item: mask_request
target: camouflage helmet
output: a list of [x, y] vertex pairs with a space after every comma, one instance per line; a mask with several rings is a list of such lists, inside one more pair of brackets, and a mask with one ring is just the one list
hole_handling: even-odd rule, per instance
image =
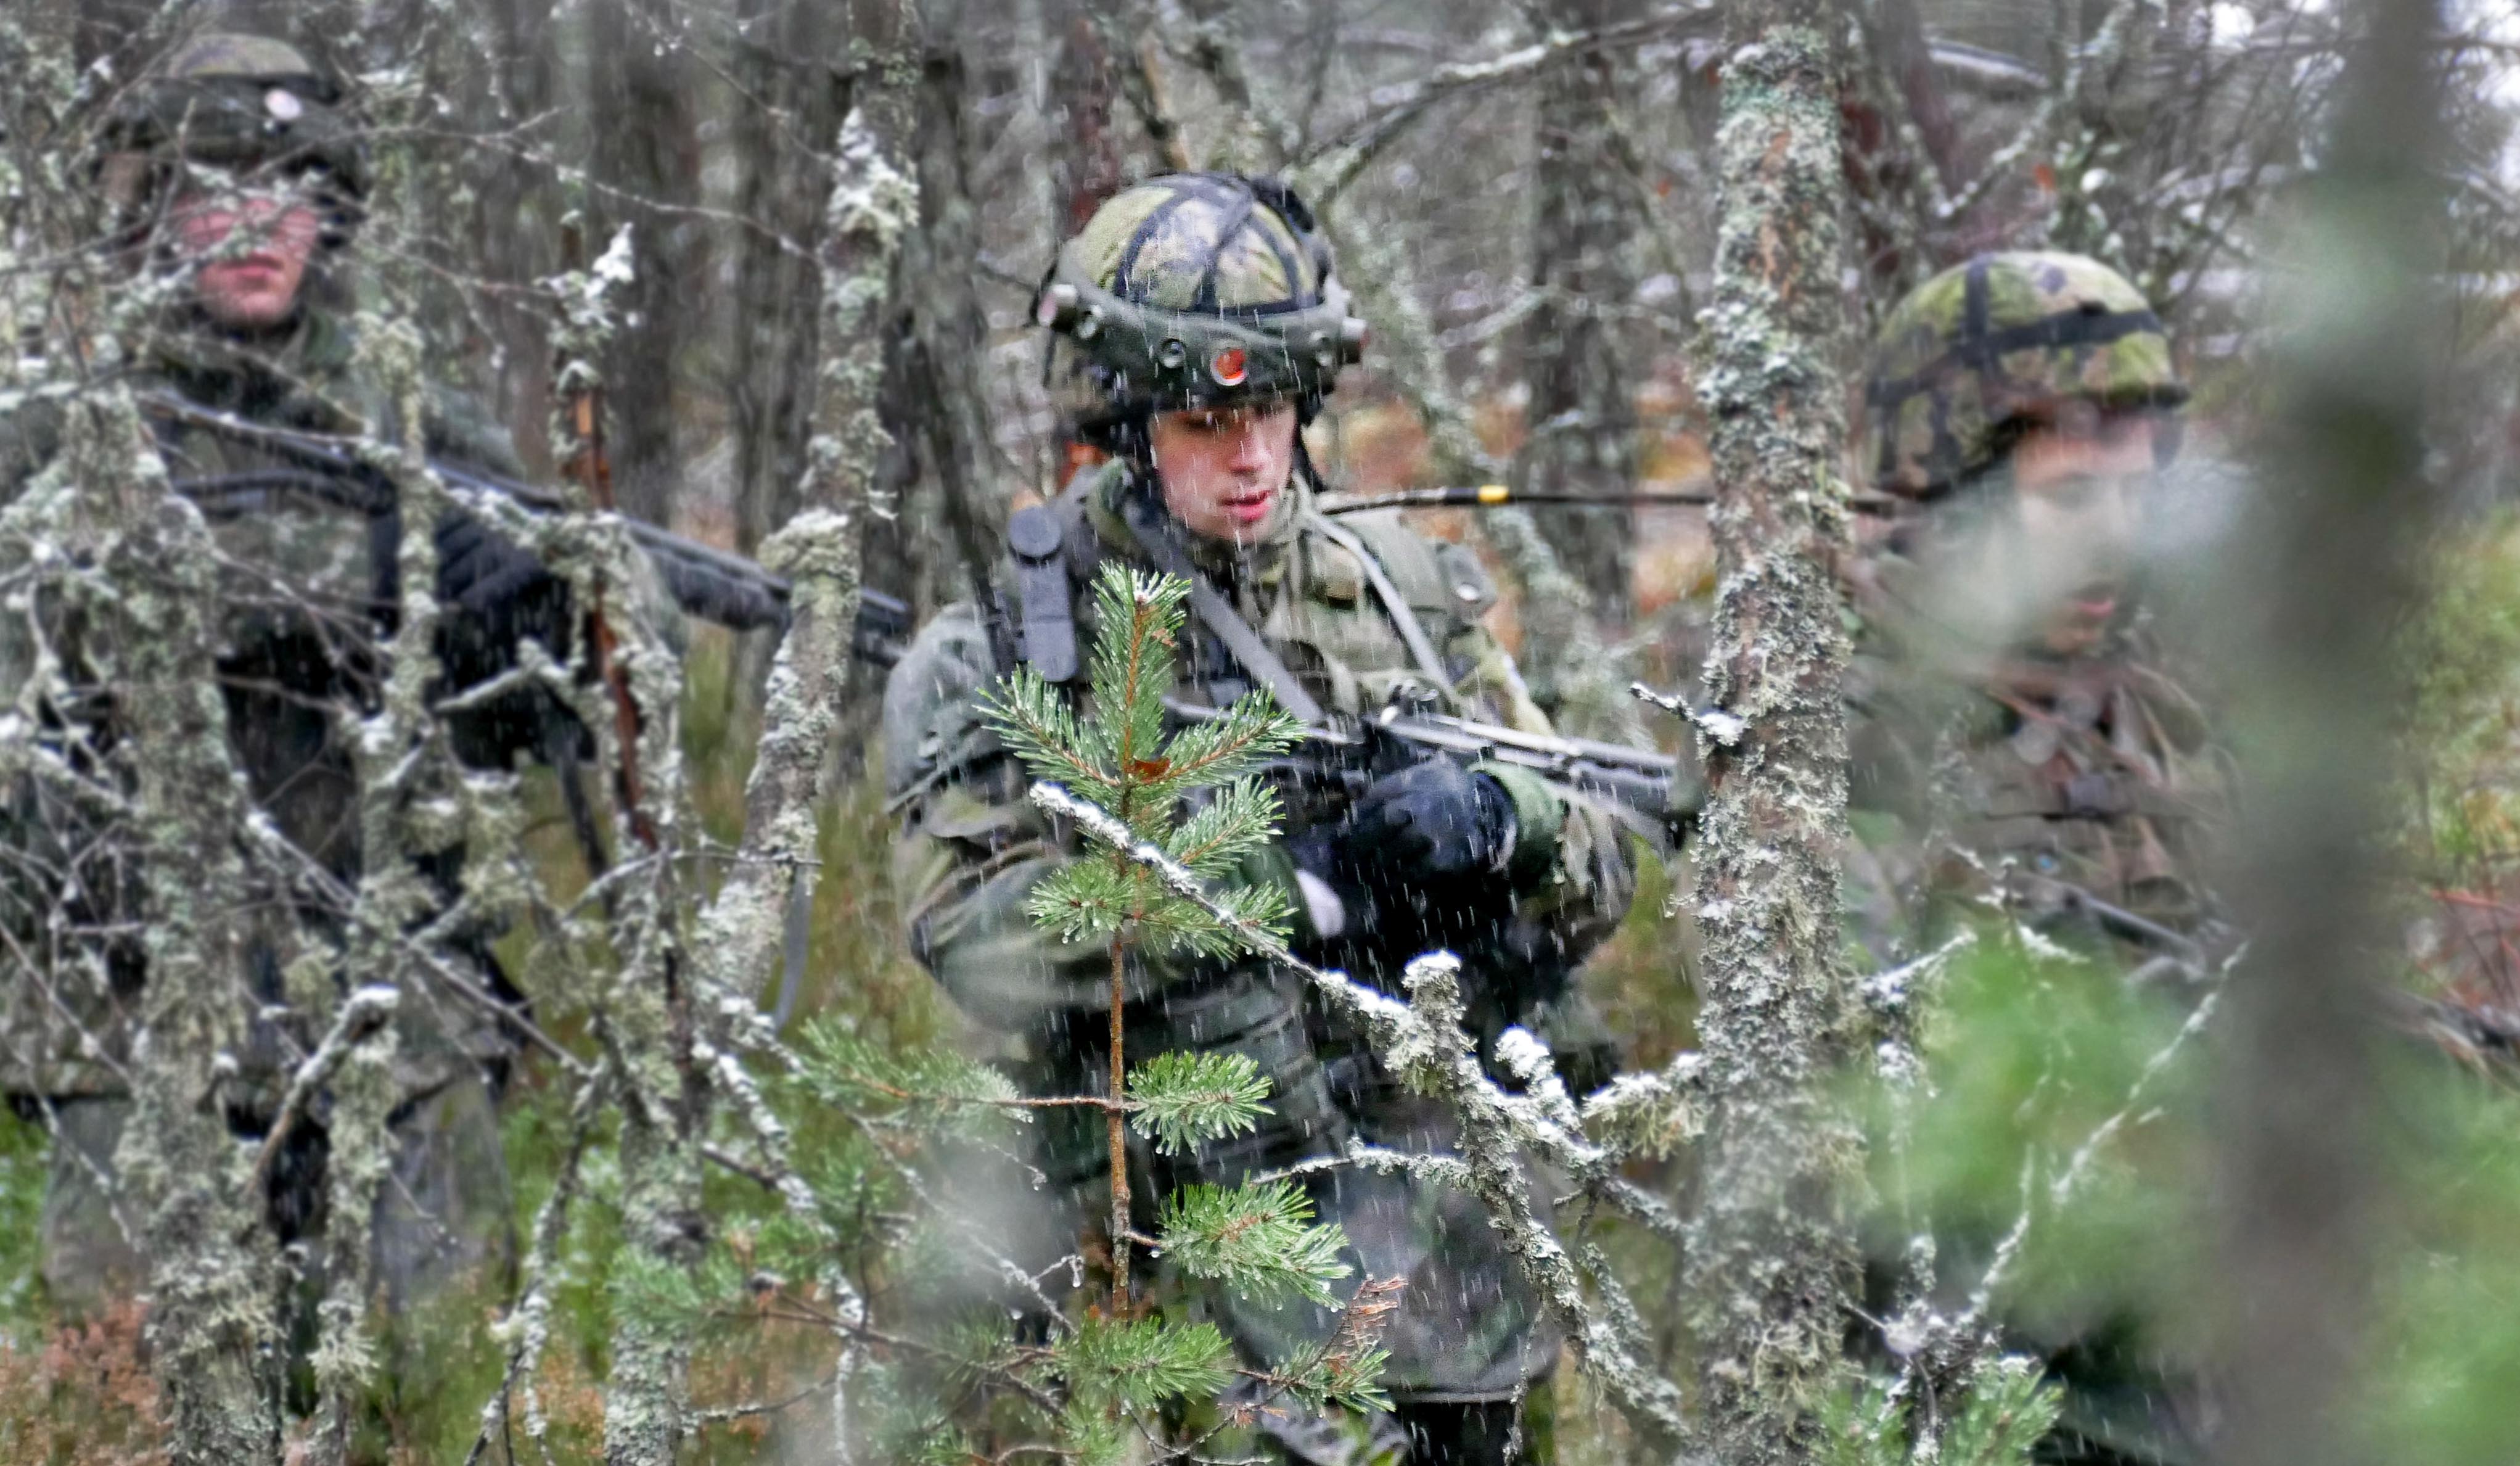
[[165, 164], [178, 156], [191, 162], [247, 170], [320, 174], [322, 193], [332, 216], [325, 243], [338, 247], [356, 224], [369, 182], [366, 157], [338, 80], [297, 48], [277, 38], [206, 31], [177, 46], [109, 115], [103, 132], [104, 183], [118, 204], [134, 206], [168, 179]]
[[2177, 376], [2165, 328], [2138, 291], [2115, 271], [2086, 256], [2057, 252], [1999, 252], [1980, 255], [1925, 281], [1893, 309], [1876, 342], [1867, 385], [1861, 465], [1880, 490], [1914, 498], [1933, 498], [2000, 459], [2022, 423], [2062, 401], [2083, 400], [2110, 408], [2173, 407], [2184, 401], [2188, 390]]
[[1360, 360], [1366, 337], [1309, 209], [1290, 188], [1276, 180], [1226, 173], [1181, 173], [1157, 176], [1110, 198], [1060, 251], [1034, 302], [1035, 320], [1053, 333], [1044, 381], [1080, 435], [1107, 443], [1113, 430], [1153, 412], [1292, 398], [1309, 421], [1342, 366]]

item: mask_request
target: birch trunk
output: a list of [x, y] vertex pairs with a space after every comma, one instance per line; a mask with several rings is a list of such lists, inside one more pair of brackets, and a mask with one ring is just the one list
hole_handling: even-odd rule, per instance
[[860, 586], [859, 521], [865, 510], [890, 438], [878, 416], [885, 356], [878, 325], [903, 239], [916, 222], [918, 185], [898, 164], [892, 139], [876, 130], [892, 116], [870, 117], [862, 107], [844, 121], [820, 259], [824, 278], [822, 339], [826, 344], [806, 474], [798, 491], [806, 508], [764, 546], [770, 568], [794, 578], [791, 618], [773, 664], [758, 754], [746, 785], [746, 815], [742, 849], [702, 923], [701, 969], [747, 998], [756, 994], [779, 937], [790, 884], [810, 878], [816, 815], [824, 791], [824, 753], [846, 683]]
[[1706, 678], [1717, 705], [1740, 721], [1737, 742], [1705, 746], [1710, 791], [1700, 836], [1697, 910], [1704, 937], [1699, 1033], [1712, 1108], [1686, 1278], [1698, 1347], [1699, 1406], [1712, 1459], [1733, 1464], [1801, 1461], [1809, 1444], [1807, 1402], [1837, 1369], [1854, 1257], [1839, 1195], [1855, 1168], [1858, 1137], [1831, 1110], [1824, 1087], [1845, 1040], [1848, 980], [1839, 960], [1839, 860], [1846, 836], [1847, 748], [1841, 685], [1849, 652], [1830, 563], [1846, 540], [1846, 488], [1840, 478], [1843, 409], [1836, 348], [1843, 319], [1836, 12], [1824, 0], [1754, 0], [1735, 11], [1719, 135], [1721, 213], [1712, 308], [1713, 363], [1706, 379], [1717, 499], [1710, 517], [1721, 579]]
[[[698, 1252], [703, 1212], [697, 1149], [711, 1099], [719, 1092], [735, 1100], [766, 1151], [784, 1163], [784, 1134], [744, 1074], [740, 1056], [767, 1028], [750, 1012], [780, 947], [784, 917], [814, 857], [827, 752], [846, 686], [860, 582], [859, 525], [890, 442], [878, 413], [884, 373], [884, 333], [878, 328], [903, 237], [917, 223], [917, 186], [893, 161], [903, 116], [896, 88], [877, 87], [843, 124], [820, 260], [824, 284], [820, 384], [800, 496], [807, 507], [763, 547], [767, 564], [793, 578], [792, 619], [776, 652], [767, 684], [762, 737], [747, 785], [745, 828], [738, 857], [699, 924], [678, 1035], [688, 1055], [680, 1085], [693, 1114], [672, 1129], [631, 1113], [624, 1126], [625, 1202], [638, 1201], [631, 1219], [646, 1218], [654, 1260], [686, 1266]], [[687, 1427], [689, 1347], [624, 1321], [616, 1327], [615, 1382], [607, 1403], [608, 1458], [615, 1466], [667, 1466]], [[863, 1321], [863, 1306], [845, 1276], [834, 1270], [825, 1277], [843, 1334]], [[819, 1226], [819, 1206], [782, 1165], [790, 1210], [808, 1226]], [[835, 1397], [828, 1444], [833, 1459], [847, 1459], [854, 1446], [845, 1411]], [[845, 1388], [853, 1340], [844, 1336], [840, 1388]]]

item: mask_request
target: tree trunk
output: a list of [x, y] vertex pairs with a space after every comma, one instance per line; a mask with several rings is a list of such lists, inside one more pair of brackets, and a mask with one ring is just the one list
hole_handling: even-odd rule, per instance
[[[1544, 295], [1524, 328], [1524, 354], [1529, 366], [1528, 438], [1514, 468], [1517, 484], [1609, 495], [1628, 489], [1634, 475], [1637, 424], [1630, 374], [1617, 325], [1600, 308], [1630, 303], [1635, 287], [1627, 254], [1634, 216], [1613, 174], [1611, 131], [1621, 94], [1619, 69], [1611, 54], [1597, 49], [1546, 73], [1538, 102], [1532, 288]], [[1635, 511], [1623, 508], [1550, 510], [1539, 522], [1561, 562], [1589, 593], [1595, 615], [1607, 626], [1624, 626], [1628, 619], [1634, 560]], [[1549, 17], [1559, 29], [1590, 30], [1625, 17], [1627, 0], [1552, 0]]]
[[2235, 746], [2259, 750], [2233, 883], [2252, 944], [2232, 983], [2231, 1036], [2215, 1129], [2223, 1142], [2223, 1278], [2229, 1288], [2221, 1375], [2228, 1387], [2229, 1434], [2218, 1457], [2243, 1466], [2328, 1466], [2376, 1459], [2341, 1409], [2361, 1385], [2357, 1341], [2368, 1307], [2378, 991], [2388, 970], [2383, 857], [2403, 786], [2388, 777], [2415, 671], [2400, 658], [2402, 629], [2419, 619], [2422, 586], [2417, 557], [2436, 504], [2424, 468], [2426, 407], [2445, 380], [2449, 318], [2442, 297], [2444, 202], [2435, 180], [2444, 128], [2433, 45], [2440, 18], [2431, 0], [2364, 0], [2324, 166], [2307, 187], [2292, 260], [2269, 308], [2277, 326], [2274, 446], [2244, 545], [2279, 578], [2248, 585], [2245, 623], [2262, 629], [2238, 670], [2245, 693]]
[[889, 348], [882, 412], [890, 445], [876, 485], [878, 500], [912, 511], [869, 524], [871, 563], [888, 566], [888, 588], [914, 593], [928, 606], [974, 594], [995, 564], [1004, 533], [997, 452], [990, 435], [981, 361], [987, 322], [975, 290], [972, 266], [980, 249], [979, 202], [972, 196], [968, 79], [949, 16], [933, 15], [925, 27], [929, 40], [916, 96], [909, 100], [906, 159], [917, 174], [918, 226], [900, 240], [891, 296], [879, 332]]
[[756, 226], [743, 233], [738, 250], [737, 317], [729, 393], [736, 426], [736, 547], [747, 554], [794, 513], [813, 409], [820, 277], [810, 252], [828, 195], [822, 162], [813, 155], [837, 134], [853, 88], [827, 64], [839, 42], [827, 6], [763, 2], [749, 10], [760, 45], [745, 51], [743, 81], [760, 104], [740, 109], [732, 128], [734, 150], [743, 165], [738, 210]]
[[1740, 722], [1736, 741], [1704, 746], [1711, 793], [1701, 827], [1696, 908], [1704, 936], [1699, 1034], [1713, 1107], [1703, 1148], [1702, 1196], [1686, 1271], [1699, 1351], [1700, 1405], [1713, 1459], [1732, 1464], [1805, 1460], [1810, 1394], [1836, 1370], [1855, 1258], [1841, 1205], [1861, 1142], [1828, 1103], [1825, 1086], [1846, 1040], [1848, 980], [1840, 962], [1839, 864], [1846, 836], [1847, 751], [1842, 685], [1848, 651], [1831, 563], [1847, 540], [1839, 339], [1843, 321], [1836, 10], [1825, 0], [1749, 0], [1734, 12], [1718, 139], [1721, 212], [1712, 304], [1713, 361], [1702, 389], [1712, 414], [1716, 501], [1710, 516], [1720, 579], [1707, 680], [1716, 705]]
[[[896, 260], [919, 224], [920, 186], [899, 146], [908, 112], [898, 86], [866, 86], [839, 133], [825, 228], [819, 244], [823, 351], [806, 476], [798, 490], [805, 509], [766, 544], [772, 568], [793, 578], [792, 618], [777, 652], [758, 753], [747, 783], [742, 849], [703, 919], [699, 965], [703, 977], [749, 1000], [757, 995], [779, 941], [788, 891], [814, 853], [816, 820], [823, 802], [824, 757], [848, 676], [861, 573], [859, 525], [883, 477], [892, 439], [880, 417], [886, 355], [882, 321], [893, 287]], [[867, 34], [864, 43], [878, 47], [893, 37]]]
[[1125, 159], [1112, 115], [1119, 91], [1111, 57], [1093, 19], [1090, 0], [1045, 0], [1045, 21], [1057, 28], [1058, 55], [1048, 75], [1049, 93], [1046, 119], [1055, 138], [1065, 145], [1050, 162], [1058, 213], [1052, 226], [1060, 240], [1081, 230], [1103, 202], [1119, 192], [1126, 178]]
[[[739, 109], [729, 130], [742, 169], [738, 208], [751, 224], [737, 240], [737, 281], [728, 402], [735, 430], [733, 534], [736, 549], [749, 555], [796, 512], [814, 403], [821, 279], [811, 252], [830, 184], [819, 155], [837, 134], [854, 89], [850, 73], [829, 65], [845, 29], [826, 6], [759, 0], [746, 8], [757, 44], [745, 50], [741, 76], [757, 103]], [[774, 647], [768, 636], [743, 638], [728, 694], [739, 713], [757, 708]]]
[[699, 76], [677, 36], [678, 20], [649, 0], [598, 0], [588, 15], [589, 60], [587, 102], [593, 148], [591, 174], [603, 188], [588, 201], [600, 226], [589, 233], [589, 252], [599, 252], [623, 223], [633, 227], [634, 276], [619, 296], [623, 322], [604, 364], [609, 409], [608, 434], [619, 508], [630, 517], [668, 524], [681, 469], [675, 427], [675, 387], [705, 290], [707, 233], [698, 221], [679, 211], [700, 202], [697, 93]]
[[105, 568], [121, 594], [110, 609], [112, 644], [124, 651], [114, 678], [127, 721], [147, 893], [147, 981], [131, 1053], [132, 1112], [113, 1164], [133, 1202], [142, 1256], [150, 1260], [148, 1341], [164, 1397], [173, 1459], [194, 1466], [252, 1466], [279, 1458], [281, 1336], [274, 1321], [276, 1257], [251, 1177], [251, 1152], [230, 1132], [224, 1089], [246, 1048], [248, 877], [238, 847], [248, 817], [228, 740], [226, 708], [212, 671], [218, 640], [216, 555], [199, 514], [163, 494], [162, 466], [139, 448], [147, 434], [124, 396], [78, 408], [65, 462], [84, 493], [114, 495], [123, 527]]
[[[558, 272], [558, 221], [551, 211], [549, 181], [535, 164], [498, 149], [480, 148], [468, 157], [475, 198], [472, 264], [486, 279], [514, 286], [530, 285]], [[530, 469], [547, 474], [552, 464], [548, 431], [551, 343], [541, 314], [531, 298], [484, 291], [473, 302], [492, 336], [481, 381], [497, 420], [511, 427], [519, 454]], [[550, 0], [493, 0], [479, 8], [488, 16], [485, 125], [517, 128], [553, 107], [560, 81]]]

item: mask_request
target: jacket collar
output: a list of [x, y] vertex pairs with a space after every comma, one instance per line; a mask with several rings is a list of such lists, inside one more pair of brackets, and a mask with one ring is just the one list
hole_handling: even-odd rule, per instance
[[[1115, 460], [1104, 468], [1088, 492], [1086, 509], [1094, 527], [1104, 543], [1129, 548], [1133, 559], [1153, 561], [1171, 558], [1148, 553], [1136, 525], [1158, 525], [1193, 565], [1223, 584], [1269, 583], [1279, 579], [1303, 524], [1313, 513], [1316, 489], [1302, 470], [1293, 472], [1267, 527], [1251, 544], [1231, 543], [1191, 534], [1161, 506], [1159, 485], [1126, 460]], [[1135, 516], [1127, 512], [1132, 498], [1142, 506]]]
[[341, 386], [356, 350], [351, 330], [331, 312], [309, 305], [286, 328], [264, 335], [242, 337], [222, 331], [191, 311], [151, 343], [154, 368], [181, 394], [205, 406], [331, 430], [349, 403], [341, 400]]

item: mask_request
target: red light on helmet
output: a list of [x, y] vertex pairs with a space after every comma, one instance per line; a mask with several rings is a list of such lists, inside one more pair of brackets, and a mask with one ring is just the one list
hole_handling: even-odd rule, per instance
[[1217, 349], [1211, 356], [1208, 364], [1210, 375], [1220, 386], [1233, 387], [1242, 384], [1247, 379], [1247, 357], [1244, 348], [1235, 345], [1227, 345]]

